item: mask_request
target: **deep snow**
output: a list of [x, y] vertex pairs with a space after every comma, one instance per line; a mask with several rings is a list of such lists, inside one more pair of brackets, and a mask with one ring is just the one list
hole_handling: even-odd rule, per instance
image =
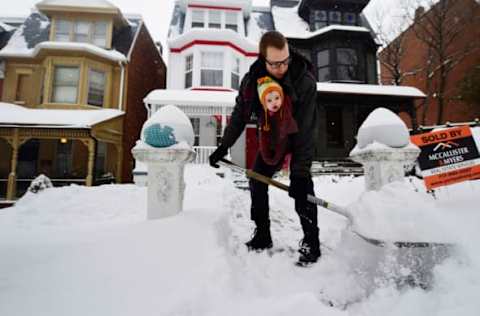
[[[397, 187], [424, 195], [443, 215], [440, 224], [448, 228], [444, 232], [458, 246], [449, 258], [435, 267], [433, 287], [427, 291], [418, 288], [396, 287], [391, 273], [393, 255], [383, 262], [372, 283], [359, 261], [375, 259], [375, 247], [361, 243], [352, 237], [343, 218], [319, 208], [319, 221], [323, 256], [317, 264], [307, 269], [294, 266], [298, 241], [302, 237], [298, 219], [293, 210], [293, 202], [285, 193], [274, 188], [270, 189], [272, 233], [276, 251], [272, 256], [247, 252], [243, 244], [250, 237], [253, 227], [249, 219], [249, 192], [238, 189], [232, 183], [233, 176], [227, 171], [224, 179], [214, 174], [219, 171], [206, 166], [188, 165], [186, 169], [186, 186], [184, 211], [178, 216], [152, 221], [146, 221], [146, 189], [130, 185], [106, 185], [98, 187], [72, 186], [48, 189], [40, 193], [26, 195], [14, 207], [0, 210], [0, 315], [255, 315], [422, 315], [478, 315], [480, 311], [478, 296], [480, 289], [479, 205], [480, 181], [472, 181], [436, 190], [437, 200], [426, 194], [422, 183], [417, 179], [408, 179], [404, 184], [396, 183], [374, 194], [378, 203], [387, 203]], [[322, 176], [314, 179], [317, 196], [350, 208], [363, 206], [362, 199], [373, 200], [363, 190], [363, 178]], [[406, 208], [415, 207], [415, 200], [405, 201]]]

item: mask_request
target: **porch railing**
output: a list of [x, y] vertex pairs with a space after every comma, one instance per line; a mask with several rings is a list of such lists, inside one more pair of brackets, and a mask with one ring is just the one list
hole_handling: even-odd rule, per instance
[[217, 147], [218, 146], [194, 146], [193, 148], [197, 154], [195, 161], [192, 163], [199, 164], [208, 164], [209, 162], [208, 157], [209, 159], [210, 154], [214, 152]]

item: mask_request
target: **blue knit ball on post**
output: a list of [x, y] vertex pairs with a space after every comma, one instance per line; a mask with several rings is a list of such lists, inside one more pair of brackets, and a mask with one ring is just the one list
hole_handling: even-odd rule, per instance
[[177, 143], [175, 136], [173, 133], [173, 128], [167, 125], [162, 127], [160, 123], [155, 123], [145, 128], [144, 132], [144, 141], [148, 144], [154, 147], [168, 147], [173, 145]]

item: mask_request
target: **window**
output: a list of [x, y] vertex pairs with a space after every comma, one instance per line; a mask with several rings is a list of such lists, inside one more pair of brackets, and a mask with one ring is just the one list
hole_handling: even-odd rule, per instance
[[108, 22], [104, 21], [98, 21], [94, 22], [85, 20], [72, 21], [68, 20], [56, 20], [54, 40], [59, 41], [66, 42], [70, 41], [75, 42], [90, 43], [100, 47], [107, 47], [107, 34]]
[[193, 67], [193, 55], [187, 55], [185, 59], [185, 88], [189, 88], [192, 87], [192, 83]]
[[104, 72], [90, 69], [89, 72], [88, 96], [87, 103], [90, 105], [103, 106], [105, 86], [105, 79], [106, 77]]
[[65, 20], [57, 20], [55, 27], [55, 41], [63, 42], [67, 42], [70, 41], [70, 32], [72, 25], [71, 21]]
[[225, 19], [225, 27], [226, 29], [230, 29], [236, 32], [238, 32], [238, 27], [237, 16], [238, 16], [237, 12], [226, 12]]
[[70, 178], [72, 171], [72, 147], [73, 141], [70, 140], [65, 143], [58, 141], [56, 150], [55, 171], [55, 177], [62, 178]]
[[194, 136], [194, 146], [199, 146], [200, 130], [200, 118], [190, 118], [191, 123], [193, 128]]
[[193, 10], [192, 13], [192, 28], [199, 27], [199, 28], [203, 28], [205, 24], [204, 23], [204, 11], [202, 10]]
[[77, 21], [75, 24], [74, 34], [73, 41], [76, 42], [89, 42], [89, 35], [90, 23], [85, 21]]
[[107, 33], [107, 23], [102, 21], [100, 21], [94, 23], [93, 39], [93, 44], [100, 47], [106, 47]]
[[341, 80], [352, 81], [358, 80], [358, 75], [357, 66], [358, 62], [357, 55], [355, 50], [351, 48], [336, 48], [337, 57], [337, 80]]
[[318, 81], [321, 82], [331, 81], [330, 70], [330, 56], [329, 51], [330, 50], [327, 49], [317, 52], [317, 65]]
[[224, 66], [223, 59], [223, 53], [219, 52], [201, 52], [201, 80], [200, 84], [203, 86], [223, 86], [223, 70]]
[[107, 148], [107, 144], [104, 142], [99, 142], [101, 141], [97, 142], [96, 154], [95, 169], [95, 173], [96, 177], [100, 177], [104, 175], [106, 172], [106, 164]]
[[77, 99], [79, 78], [79, 67], [56, 66], [54, 69], [53, 87], [52, 96], [52, 102], [57, 103], [77, 103]]
[[209, 16], [209, 20], [208, 27], [211, 28], [221, 28], [221, 14], [222, 12], [218, 10], [209, 10], [208, 12]]
[[341, 24], [342, 20], [342, 15], [340, 11], [330, 11], [329, 14], [329, 24]]
[[314, 10], [311, 15], [311, 21], [313, 30], [317, 30], [327, 25], [328, 21], [327, 16], [327, 11], [323, 10]]
[[25, 103], [28, 94], [30, 89], [30, 84], [31, 84], [29, 79], [30, 75], [24, 74], [18, 74], [17, 79], [17, 85], [16, 89], [15, 98], [16, 103]]
[[238, 90], [239, 88], [239, 81], [240, 63], [240, 59], [235, 57], [234, 56], [233, 60], [231, 76], [231, 85], [232, 89]]
[[356, 25], [357, 22], [356, 15], [355, 13], [347, 12], [346, 11], [343, 15], [343, 24], [348, 25]]

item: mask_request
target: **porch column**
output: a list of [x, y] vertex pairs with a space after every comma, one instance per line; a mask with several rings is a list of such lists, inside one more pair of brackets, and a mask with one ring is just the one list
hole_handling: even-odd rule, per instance
[[88, 186], [92, 186], [93, 184], [93, 177], [95, 158], [95, 140], [90, 138], [87, 142], [88, 146], [88, 165], [86, 181], [86, 185]]
[[12, 147], [11, 170], [9, 174], [7, 186], [7, 197], [6, 195], [7, 200], [14, 200], [16, 192], [16, 171], [18, 158], [19, 140], [19, 131], [17, 127], [14, 131], [13, 138], [10, 144]]
[[122, 172], [123, 154], [123, 146], [120, 144], [116, 144], [115, 147], [117, 151], [117, 158], [116, 175], [115, 175], [117, 184], [118, 183], [121, 183], [122, 179]]

